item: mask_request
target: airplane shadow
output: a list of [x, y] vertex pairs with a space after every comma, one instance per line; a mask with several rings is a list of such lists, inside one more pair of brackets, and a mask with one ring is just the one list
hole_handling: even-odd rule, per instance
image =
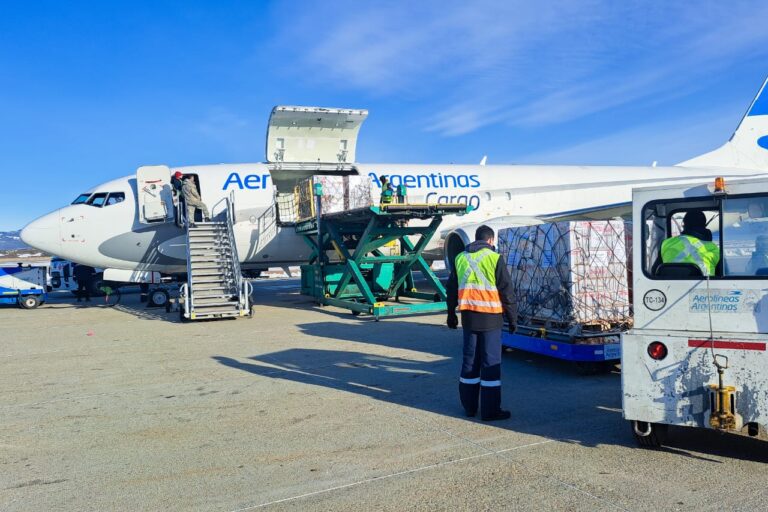
[[[309, 336], [346, 340], [362, 346], [352, 351], [309, 348], [291, 348], [242, 360], [219, 355], [212, 357], [220, 364], [262, 377], [325, 387], [444, 416], [465, 418], [458, 400], [457, 378], [461, 362], [461, 334], [438, 325], [394, 320], [377, 323], [353, 323], [323, 322], [299, 324], [301, 331]], [[545, 437], [583, 446], [618, 445], [636, 448], [629, 425], [621, 416], [621, 392], [619, 371], [604, 375], [580, 376], [571, 363], [516, 351], [503, 355], [502, 405], [512, 411], [512, 419], [490, 424], [498, 428]], [[681, 428], [672, 430], [665, 451], [716, 463], [705, 454], [748, 460], [768, 461], [768, 443], [741, 436], [722, 436], [716, 432]], [[386, 356], [372, 354], [366, 344], [403, 350], [402, 355]], [[466, 417], [466, 421], [480, 421]]]

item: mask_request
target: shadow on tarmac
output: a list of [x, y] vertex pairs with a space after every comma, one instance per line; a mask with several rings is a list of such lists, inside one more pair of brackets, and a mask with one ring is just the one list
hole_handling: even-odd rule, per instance
[[[212, 357], [221, 364], [260, 376], [291, 381], [359, 394], [383, 401], [451, 417], [465, 417], [458, 400], [458, 377], [460, 364], [461, 338], [459, 333], [440, 326], [391, 319], [377, 323], [368, 322], [352, 323], [321, 322], [298, 325], [304, 333], [314, 337], [340, 339], [366, 345], [377, 345], [399, 349], [413, 353], [403, 357], [384, 357], [369, 353], [363, 346], [353, 351], [326, 350], [314, 348], [293, 348], [258, 356], [242, 361], [223, 356]], [[494, 426], [593, 447], [604, 442], [599, 432], [619, 430], [625, 426], [620, 416], [620, 395], [618, 374], [612, 374], [585, 378], [577, 376], [575, 368], [561, 362], [520, 354], [504, 356], [502, 403], [514, 413], [510, 421], [494, 422]], [[628, 436], [612, 434], [608, 441], [612, 444]]]
[[[389, 319], [378, 323], [367, 322], [353, 323], [321, 322], [298, 325], [304, 333], [321, 339], [334, 338], [365, 345], [377, 345], [413, 352], [403, 357], [384, 357], [369, 353], [364, 346], [354, 351], [327, 350], [315, 348], [294, 348], [252, 357], [247, 362], [219, 355], [212, 358], [220, 364], [256, 375], [358, 394], [386, 402], [447, 416], [465, 418], [459, 402], [457, 379], [461, 362], [461, 335], [442, 326]], [[602, 445], [636, 446], [628, 423], [621, 417], [621, 388], [619, 370], [604, 375], [580, 376], [573, 364], [519, 351], [504, 354], [502, 370], [502, 404], [514, 414], [510, 420], [491, 423], [496, 427], [590, 447]], [[764, 462], [768, 461], [768, 443], [762, 440], [701, 429], [672, 428], [664, 450], [670, 453], [719, 464], [712, 456]]]

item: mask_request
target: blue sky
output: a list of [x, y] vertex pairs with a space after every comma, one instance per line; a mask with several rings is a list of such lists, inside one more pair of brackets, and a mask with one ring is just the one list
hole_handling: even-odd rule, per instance
[[477, 163], [487, 153], [490, 163], [624, 164], [675, 163], [718, 146], [729, 137], [768, 72], [768, 4], [757, 2], [509, 1], [325, 2], [199, 2], [59, 2], [6, 0], [0, 4], [0, 230], [19, 228], [35, 217], [71, 201], [79, 192], [148, 164], [172, 165], [263, 161], [265, 127], [270, 109], [277, 104], [299, 104], [370, 109], [360, 136], [357, 159], [364, 162]]

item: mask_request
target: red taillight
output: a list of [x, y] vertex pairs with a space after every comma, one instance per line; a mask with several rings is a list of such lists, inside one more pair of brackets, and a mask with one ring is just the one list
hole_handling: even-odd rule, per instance
[[666, 357], [668, 353], [668, 348], [662, 343], [657, 341], [651, 343], [648, 347], [647, 352], [650, 357], [655, 360], [662, 360]]

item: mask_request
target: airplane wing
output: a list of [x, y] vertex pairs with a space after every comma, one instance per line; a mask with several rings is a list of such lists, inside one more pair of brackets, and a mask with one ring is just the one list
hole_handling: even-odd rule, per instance
[[594, 221], [601, 220], [608, 220], [620, 217], [627, 219], [631, 217], [632, 211], [632, 202], [623, 202], [606, 205], [603, 205], [582, 209], [555, 213], [535, 216], [542, 222], [554, 222], [567, 221], [590, 220]]

